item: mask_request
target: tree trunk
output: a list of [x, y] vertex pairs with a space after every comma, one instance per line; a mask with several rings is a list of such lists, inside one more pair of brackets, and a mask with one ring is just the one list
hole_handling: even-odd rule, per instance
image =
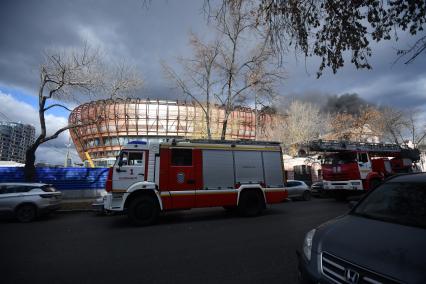
[[221, 140], [225, 140], [226, 136], [226, 133], [228, 121], [228, 115], [225, 115], [225, 117], [223, 123], [222, 131], [221, 136]]
[[37, 147], [31, 146], [33, 147], [29, 147], [26, 152], [26, 157], [24, 171], [24, 177], [26, 182], [34, 182], [36, 177], [35, 160], [35, 153], [37, 149]]
[[207, 131], [208, 139], [210, 140], [212, 139], [211, 135], [210, 122], [210, 117], [207, 117], [207, 122], [206, 120], [207, 126]]

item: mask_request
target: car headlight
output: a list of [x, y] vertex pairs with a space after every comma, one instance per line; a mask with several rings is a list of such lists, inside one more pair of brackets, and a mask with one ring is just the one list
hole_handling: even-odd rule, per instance
[[314, 235], [316, 231], [317, 230], [313, 229], [306, 234], [303, 245], [303, 251], [306, 258], [310, 261], [311, 257], [312, 243]]

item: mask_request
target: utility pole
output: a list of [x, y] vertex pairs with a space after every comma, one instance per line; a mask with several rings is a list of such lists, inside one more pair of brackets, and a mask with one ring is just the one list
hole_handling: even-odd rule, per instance
[[72, 167], [72, 160], [70, 154], [70, 148], [72, 145], [71, 140], [71, 136], [69, 139], [69, 143], [64, 145], [67, 147], [67, 152], [65, 160], [64, 167]]

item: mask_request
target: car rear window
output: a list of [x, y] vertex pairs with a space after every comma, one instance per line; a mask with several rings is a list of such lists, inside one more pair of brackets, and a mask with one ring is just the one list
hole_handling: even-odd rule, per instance
[[40, 188], [45, 192], [55, 192], [56, 190], [53, 186], [49, 185], [45, 185]]
[[352, 214], [358, 215], [369, 218], [406, 225], [426, 228], [426, 183], [407, 183], [389, 182], [380, 186], [372, 192], [353, 210]]

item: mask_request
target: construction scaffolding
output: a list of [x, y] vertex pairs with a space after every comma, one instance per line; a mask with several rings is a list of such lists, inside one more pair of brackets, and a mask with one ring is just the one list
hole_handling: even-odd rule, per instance
[[[177, 101], [141, 99], [118, 99], [116, 100], [102, 100], [90, 102], [76, 107], [69, 116], [69, 123], [84, 125], [72, 129], [70, 133], [80, 157], [85, 161], [85, 152], [88, 152], [93, 159], [115, 157], [122, 146], [130, 141], [168, 138], [181, 138], [200, 139], [207, 138], [206, 116], [202, 108], [194, 103], [185, 103]], [[238, 139], [251, 140], [256, 139], [256, 121], [254, 109], [240, 107], [231, 112], [228, 119], [228, 127], [226, 133], [226, 139], [234, 140]], [[213, 139], [220, 139], [225, 113], [224, 109], [218, 106], [211, 106], [210, 114], [211, 134]], [[262, 121], [269, 117], [263, 116]]]

